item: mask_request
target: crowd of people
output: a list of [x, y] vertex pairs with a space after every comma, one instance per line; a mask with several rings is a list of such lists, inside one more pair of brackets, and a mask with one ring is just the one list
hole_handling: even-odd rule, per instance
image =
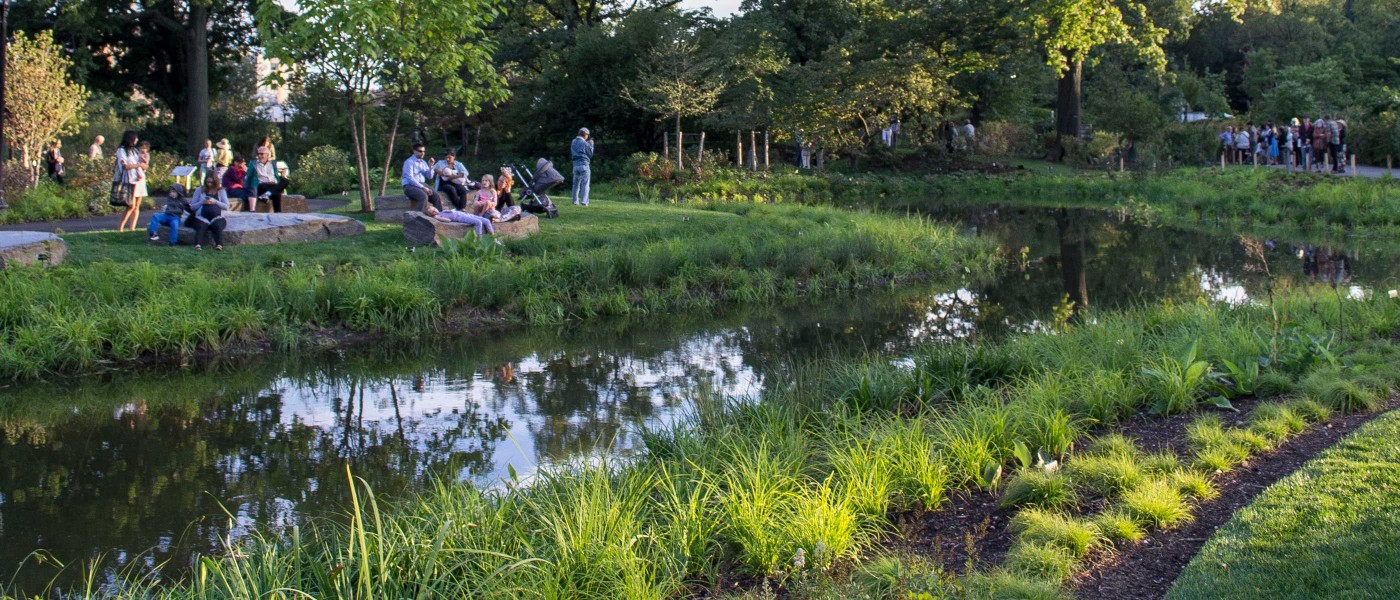
[[1319, 172], [1329, 169], [1335, 173], [1345, 173], [1348, 152], [1346, 144], [1347, 122], [1327, 115], [1314, 120], [1308, 117], [1296, 118], [1285, 124], [1276, 124], [1271, 120], [1260, 126], [1250, 123], [1243, 126], [1230, 126], [1219, 134], [1222, 162], [1230, 164], [1252, 164], [1284, 166], [1297, 169], [1307, 168]]
[[[412, 146], [412, 154], [403, 164], [401, 178], [404, 195], [417, 206], [418, 211], [438, 220], [473, 225], [478, 235], [494, 233], [494, 223], [508, 222], [521, 218], [522, 211], [513, 198], [514, 172], [510, 167], [502, 166], [498, 176], [487, 174], [472, 182], [468, 168], [458, 161], [455, 152], [448, 151], [440, 161], [427, 156], [424, 144], [417, 143]], [[443, 202], [444, 197], [448, 203], [446, 208]]]

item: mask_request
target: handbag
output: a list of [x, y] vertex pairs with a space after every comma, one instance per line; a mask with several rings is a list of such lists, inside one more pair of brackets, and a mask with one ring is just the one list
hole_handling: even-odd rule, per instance
[[128, 185], [122, 182], [113, 182], [109, 198], [109, 205], [116, 207], [128, 207], [131, 205], [132, 193], [132, 188]]

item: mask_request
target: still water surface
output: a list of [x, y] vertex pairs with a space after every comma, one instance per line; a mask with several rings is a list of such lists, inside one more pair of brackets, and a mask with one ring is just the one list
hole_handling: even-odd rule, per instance
[[[512, 470], [526, 476], [538, 465], [577, 457], [638, 450], [640, 430], [684, 417], [690, 392], [702, 388], [733, 396], [750, 396], [787, 381], [794, 368], [809, 360], [867, 351], [898, 357], [921, 343], [1038, 330], [1066, 299], [1095, 308], [1114, 308], [1169, 297], [1244, 303], [1260, 277], [1233, 236], [1202, 231], [1137, 225], [1095, 212], [980, 208], [937, 215], [1001, 243], [1012, 265], [989, 281], [924, 286], [900, 292], [812, 299], [796, 305], [730, 311], [720, 316], [676, 316], [485, 333], [420, 348], [374, 347], [314, 355], [272, 355], [181, 370], [114, 373], [71, 381], [0, 388], [0, 582], [8, 581], [26, 555], [41, 549], [66, 562], [102, 559], [104, 568], [178, 572], [198, 554], [218, 550], [227, 539], [261, 527], [282, 527], [344, 510], [347, 466], [387, 498], [422, 489], [437, 477], [494, 486]], [[1269, 259], [1274, 272], [1299, 281], [1335, 281], [1346, 294], [1396, 286], [1398, 251], [1382, 242], [1321, 245], [1274, 239]], [[15, 579], [19, 590], [40, 590], [54, 575], [52, 568], [29, 565]]]

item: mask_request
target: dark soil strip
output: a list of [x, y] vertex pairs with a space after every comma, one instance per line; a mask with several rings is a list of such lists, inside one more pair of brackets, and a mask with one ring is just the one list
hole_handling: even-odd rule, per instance
[[[881, 545], [889, 549], [934, 558], [950, 571], [961, 573], [970, 565], [976, 568], [986, 568], [1000, 563], [1016, 537], [1007, 530], [1014, 511], [1000, 508], [998, 495], [975, 491], [958, 491], [939, 510], [897, 513], [891, 516], [898, 532], [886, 538]], [[1186, 426], [1205, 410], [1166, 417], [1137, 413], [1123, 423], [1094, 432], [1095, 437], [1116, 432], [1135, 439], [1143, 450], [1149, 452], [1169, 451], [1180, 454], [1184, 451]], [[1245, 417], [1260, 401], [1253, 399], [1240, 399], [1234, 403], [1239, 413], [1215, 411], [1226, 427], [1238, 427], [1244, 425]]]
[[1314, 426], [1271, 451], [1257, 455], [1243, 465], [1217, 479], [1220, 496], [1199, 506], [1194, 512], [1195, 520], [1182, 528], [1154, 534], [1138, 544], [1105, 554], [1073, 583], [1075, 596], [1082, 599], [1131, 600], [1159, 599], [1165, 596], [1171, 585], [1198, 551], [1237, 510], [1247, 505], [1261, 492], [1275, 482], [1292, 473], [1309, 460], [1367, 422], [1388, 410], [1400, 408], [1400, 399], [1394, 398], [1379, 412], [1339, 416]]

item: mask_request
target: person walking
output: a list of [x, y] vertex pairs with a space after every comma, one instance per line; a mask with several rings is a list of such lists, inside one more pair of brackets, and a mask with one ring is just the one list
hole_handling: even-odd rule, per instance
[[121, 194], [127, 202], [125, 212], [119, 223], [118, 232], [127, 231], [128, 224], [134, 232], [139, 216], [140, 202], [135, 196], [135, 185], [141, 176], [142, 163], [140, 154], [137, 148], [138, 136], [134, 131], [125, 131], [115, 153], [116, 157], [113, 178], [114, 185], [122, 185], [124, 189]]
[[429, 162], [425, 160], [426, 150], [422, 143], [415, 143], [412, 147], [412, 152], [410, 158], [406, 159], [402, 167], [401, 183], [406, 197], [417, 202], [417, 212], [425, 212], [429, 203], [439, 211], [443, 208], [440, 195], [427, 184], [428, 179], [432, 177], [432, 169]]
[[87, 155], [90, 160], [99, 160], [103, 158], [103, 145], [106, 139], [101, 135], [96, 135], [93, 142], [89, 147]]
[[573, 165], [573, 177], [572, 194], [573, 204], [581, 206], [589, 206], [591, 171], [591, 162], [594, 152], [594, 143], [590, 140], [591, 134], [587, 128], [581, 128], [571, 145], [571, 154]]

